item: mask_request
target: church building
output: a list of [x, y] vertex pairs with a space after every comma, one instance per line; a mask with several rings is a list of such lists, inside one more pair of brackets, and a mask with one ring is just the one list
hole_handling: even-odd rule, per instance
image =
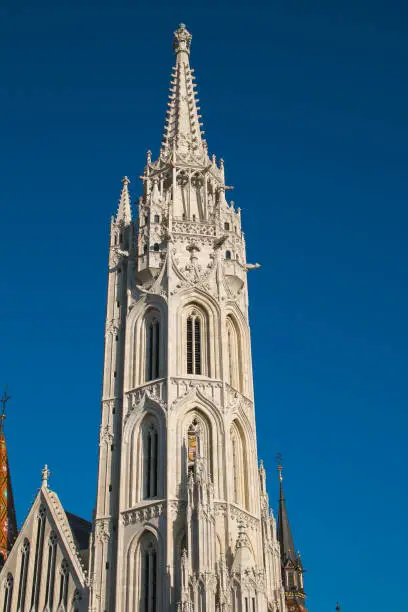
[[0, 605], [4, 612], [274, 612], [306, 611], [302, 562], [294, 547], [283, 492], [281, 466], [278, 525], [270, 508], [263, 464], [258, 463], [248, 302], [247, 274], [260, 265], [248, 263], [240, 211], [228, 197], [223, 160], [210, 156], [200, 120], [194, 72], [190, 65], [191, 35], [182, 23], [174, 34], [175, 65], [173, 69], [163, 139], [157, 159], [148, 150], [136, 218], [132, 213], [128, 178], [124, 177], [117, 212], [111, 220], [97, 496], [92, 524], [66, 511], [51, 486], [48, 467], [43, 468], [41, 488], [21, 529], [17, 532], [3, 424], [4, 412], [0, 424], [0, 551], [4, 560], [0, 576]]

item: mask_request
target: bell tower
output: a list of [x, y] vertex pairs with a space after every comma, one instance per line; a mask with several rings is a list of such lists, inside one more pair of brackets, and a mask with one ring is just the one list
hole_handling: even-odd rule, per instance
[[117, 213], [111, 221], [105, 351], [97, 497], [93, 527], [91, 567], [91, 611], [96, 612], [270, 612], [285, 612], [285, 601], [276, 524], [269, 506], [264, 465], [258, 467], [248, 306], [247, 273], [259, 265], [247, 263], [240, 208], [227, 199], [223, 160], [209, 155], [199, 112], [194, 72], [190, 65], [191, 35], [182, 23], [174, 34], [175, 65], [173, 69], [162, 145], [157, 159], [147, 152], [137, 219], [132, 219], [128, 180], [125, 176]]

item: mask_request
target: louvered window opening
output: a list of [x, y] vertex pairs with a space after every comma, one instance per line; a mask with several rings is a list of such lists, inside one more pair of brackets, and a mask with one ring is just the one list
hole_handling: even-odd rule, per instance
[[200, 375], [202, 374], [201, 351], [201, 321], [199, 317], [195, 315], [190, 315], [187, 320], [187, 374], [193, 374]]

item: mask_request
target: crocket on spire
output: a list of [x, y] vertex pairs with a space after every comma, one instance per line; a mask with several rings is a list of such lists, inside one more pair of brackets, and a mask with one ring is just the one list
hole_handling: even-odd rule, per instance
[[205, 140], [201, 137], [204, 133], [201, 129], [202, 125], [200, 121], [201, 117], [199, 113], [200, 109], [196, 95], [193, 72], [189, 63], [190, 48], [192, 36], [186, 28], [184, 24], [180, 24], [174, 35], [173, 47], [176, 55], [176, 64], [172, 71], [171, 85], [160, 157], [166, 161], [174, 153], [182, 156], [189, 154], [197, 160], [202, 162], [207, 159], [207, 146]]
[[131, 221], [131, 214], [130, 197], [128, 187], [130, 181], [128, 177], [124, 176], [122, 180], [123, 185], [118, 206], [118, 209], [116, 217], [116, 221], [121, 221], [125, 224], [129, 224]]
[[17, 536], [17, 526], [15, 509], [13, 497], [7, 450], [6, 441], [4, 430], [4, 424], [7, 402], [12, 398], [8, 394], [6, 388], [0, 401], [2, 405], [0, 417], [0, 564], [3, 564], [8, 555]]

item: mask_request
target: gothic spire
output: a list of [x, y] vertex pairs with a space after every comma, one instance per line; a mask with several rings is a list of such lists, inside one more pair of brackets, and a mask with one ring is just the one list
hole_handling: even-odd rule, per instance
[[7, 403], [11, 398], [7, 393], [7, 387], [0, 401], [2, 405], [0, 417], [0, 566], [4, 561], [9, 553], [17, 535], [17, 529], [16, 516], [13, 497], [7, 450], [6, 441], [4, 430], [4, 421], [6, 417], [5, 413]]
[[121, 221], [126, 224], [130, 223], [131, 219], [130, 194], [129, 196], [128, 186], [130, 182], [129, 178], [126, 175], [122, 180], [123, 185], [119, 202], [118, 209], [116, 217], [116, 221]]
[[278, 539], [280, 544], [282, 561], [285, 562], [289, 559], [295, 563], [297, 559], [297, 556], [295, 552], [293, 539], [290, 527], [285, 501], [283, 487], [282, 465], [278, 465], [280, 488], [279, 504], [278, 523]]
[[162, 145], [160, 157], [167, 160], [173, 153], [184, 155], [191, 154], [198, 162], [207, 159], [207, 149], [206, 142], [202, 137], [201, 125], [198, 102], [196, 95], [193, 72], [189, 63], [190, 48], [192, 36], [186, 28], [184, 24], [180, 24], [174, 35], [173, 47], [176, 55], [176, 64], [172, 71], [171, 84]]
[[303, 582], [303, 569], [300, 554], [295, 552], [294, 544], [287, 513], [283, 488], [283, 480], [281, 460], [281, 455], [277, 454], [280, 488], [278, 525], [278, 540], [280, 544], [281, 556], [282, 581], [285, 592], [285, 597], [288, 609], [300, 612], [306, 612], [305, 603], [306, 596], [304, 591]]

